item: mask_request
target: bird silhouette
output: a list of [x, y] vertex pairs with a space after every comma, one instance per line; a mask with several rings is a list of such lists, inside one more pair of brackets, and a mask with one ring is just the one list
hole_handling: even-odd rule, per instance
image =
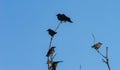
[[91, 47], [97, 50], [101, 47], [102, 43], [100, 42], [99, 42], [95, 44]]
[[60, 14], [60, 13], [56, 15], [58, 19], [61, 23], [64, 22], [68, 22], [72, 23], [71, 19], [64, 14]]
[[54, 61], [52, 64], [52, 66], [53, 70], [56, 70], [57, 64], [61, 62], [64, 62], [62, 61]]
[[49, 29], [47, 30], [50, 36], [54, 36], [57, 32], [53, 31], [55, 30]]
[[62, 14], [64, 18], [64, 22], [68, 22], [72, 23], [71, 19], [64, 14]]
[[48, 51], [46, 56], [48, 57], [54, 54], [55, 50], [53, 49], [56, 47], [51, 47]]
[[59, 14], [56, 15], [59, 21], [62, 23], [63, 20], [64, 22], [64, 16], [63, 15], [59, 13]]

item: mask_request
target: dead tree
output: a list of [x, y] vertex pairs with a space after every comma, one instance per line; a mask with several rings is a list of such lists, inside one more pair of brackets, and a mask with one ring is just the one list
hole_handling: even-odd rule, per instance
[[99, 55], [103, 57], [102, 60], [107, 66], [108, 68], [108, 70], [111, 70], [110, 67], [108, 55], [108, 47], [106, 47], [106, 56], [103, 55], [99, 50], [100, 46], [101, 48], [102, 43], [101, 42], [95, 43], [95, 37], [96, 36], [92, 35], [94, 40], [94, 45], [91, 47], [94, 48], [96, 50]]
[[49, 35], [51, 36], [50, 40], [49, 47], [48, 51], [46, 55], [47, 59], [48, 70], [56, 70], [56, 68], [58, 64], [59, 63], [63, 61], [55, 61], [53, 60], [56, 54], [55, 53], [55, 49], [53, 48], [55, 48], [52, 44], [52, 42], [54, 38], [54, 37], [57, 33], [57, 31], [62, 23], [67, 22], [68, 22], [72, 23], [71, 19], [64, 14], [60, 15], [61, 14], [58, 14], [56, 15], [58, 19], [60, 22], [57, 26], [55, 30], [51, 29], [49, 29], [47, 30]]

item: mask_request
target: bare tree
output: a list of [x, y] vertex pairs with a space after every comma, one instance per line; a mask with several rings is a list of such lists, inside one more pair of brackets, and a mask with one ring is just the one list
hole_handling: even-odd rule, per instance
[[96, 50], [99, 55], [103, 57], [103, 59], [102, 59], [105, 64], [106, 62], [108, 69], [109, 70], [111, 70], [110, 67], [108, 55], [108, 47], [106, 47], [106, 56], [103, 55], [99, 50], [100, 46], [101, 48], [102, 43], [101, 42], [95, 43], [95, 38], [94, 34], [92, 34], [94, 41], [94, 45], [91, 47], [94, 48]]
[[[64, 61], [54, 61], [55, 55], [56, 57], [55, 51], [56, 53], [55, 48], [57, 47], [53, 46], [53, 41], [54, 37], [57, 33], [57, 31], [61, 25], [62, 24], [66, 22], [72, 23], [72, 21], [69, 17], [64, 14], [60, 14], [60, 13], [56, 15], [59, 21], [60, 21], [58, 25], [56, 26], [55, 30], [51, 29], [49, 29], [47, 30], [49, 35], [50, 35], [51, 38], [50, 39], [49, 47], [48, 51], [46, 55], [47, 59], [48, 70], [56, 70], [56, 68], [58, 64], [59, 63]], [[108, 69], [109, 70], [110, 70], [110, 67], [108, 55], [108, 47], [106, 47], [106, 56], [103, 55], [99, 50], [100, 47], [101, 49], [102, 44], [103, 43], [99, 42], [96, 43], [94, 34], [92, 34], [93, 39], [94, 41], [94, 45], [93, 43], [92, 48], [94, 48], [99, 55], [103, 57], [102, 59], [105, 64], [107, 65]], [[81, 64], [80, 66], [80, 70], [82, 69]]]
[[[63, 61], [55, 61], [53, 60], [56, 54], [55, 53], [55, 49], [53, 48], [55, 48], [52, 44], [52, 42], [54, 38], [54, 37], [57, 33], [57, 31], [62, 23], [66, 22], [68, 22], [72, 23], [71, 19], [64, 14], [60, 15], [62, 14], [58, 14], [56, 15], [58, 19], [60, 22], [55, 29], [56, 30], [50, 29], [47, 30], [49, 35], [51, 36], [50, 40], [49, 47], [48, 51], [46, 55], [47, 56], [47, 60], [48, 70], [56, 70], [56, 68], [58, 64], [59, 63]], [[64, 21], [65, 22], [63, 22], [63, 21]]]

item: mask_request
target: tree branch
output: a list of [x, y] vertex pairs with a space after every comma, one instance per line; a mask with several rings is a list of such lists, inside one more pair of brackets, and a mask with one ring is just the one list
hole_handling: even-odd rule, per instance
[[56, 32], [62, 23], [60, 22], [57, 26], [55, 30]]
[[[53, 70], [52, 67], [52, 63], [54, 58], [56, 54], [51, 56], [50, 56], [47, 58], [48, 70]], [[48, 50], [52, 47], [52, 43], [54, 36], [51, 36], [50, 40], [49, 49]], [[56, 32], [62, 23], [59, 23], [56, 28], [55, 31]]]
[[80, 64], [80, 70], [82, 70], [82, 66]]
[[95, 40], [96, 42], [94, 34], [92, 32], [93, 41], [95, 45]]
[[99, 54], [104, 58], [106, 59], [106, 55], [105, 57], [99, 50], [96, 50], [98, 53]]
[[[107, 64], [108, 70], [111, 70], [110, 67], [108, 56], [108, 47], [106, 47], [106, 56], [104, 56], [99, 50], [95, 50], [104, 58], [103, 61], [103, 62]], [[105, 60], [104, 61], [104, 59], [105, 59]]]
[[112, 70], [110, 68], [108, 56], [108, 47], [106, 47], [106, 63], [108, 67], [109, 70]]

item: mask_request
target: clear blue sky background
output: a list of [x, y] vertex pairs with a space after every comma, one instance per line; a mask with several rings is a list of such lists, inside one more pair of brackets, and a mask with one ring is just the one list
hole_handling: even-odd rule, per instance
[[82, 70], [107, 70], [107, 68], [106, 64], [101, 61], [102, 57], [93, 49], [91, 47], [93, 44], [93, 39], [91, 35], [93, 32], [96, 38], [96, 42], [102, 42], [103, 44], [100, 50], [103, 53], [105, 53], [105, 49], [107, 45], [109, 48], [109, 55], [111, 70], [119, 70], [120, 68], [120, 54], [119, 56], [120, 50], [119, 52], [120, 46], [120, 1], [118, 0], [0, 0], [0, 70], [47, 70], [47, 66], [46, 61], [47, 59], [45, 55], [46, 55], [48, 48], [50, 37], [47, 32], [46, 30], [49, 28], [55, 29], [57, 25], [59, 22], [56, 17], [56, 14], [61, 13], [63, 13], [70, 17], [74, 23], [73, 24], [67, 23], [62, 24], [58, 31], [58, 32], [54, 39], [53, 43], [57, 48], [55, 49], [57, 54], [55, 58], [56, 62], [58, 60], [64, 60], [64, 62], [58, 65], [57, 70], [79, 70], [80, 65], [82, 65]]

